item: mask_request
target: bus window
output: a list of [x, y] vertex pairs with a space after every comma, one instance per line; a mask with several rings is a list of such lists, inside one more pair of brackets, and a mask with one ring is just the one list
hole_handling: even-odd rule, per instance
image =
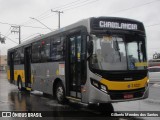
[[51, 59], [52, 61], [61, 60], [63, 59], [63, 39], [62, 39], [59, 37], [52, 39], [51, 42]]
[[35, 63], [40, 62], [41, 58], [40, 52], [41, 42], [36, 42], [32, 44], [32, 62]]
[[50, 40], [49, 39], [47, 40], [42, 40], [41, 43], [42, 44], [41, 47], [41, 60], [42, 62], [46, 62], [49, 61], [50, 55]]
[[14, 53], [14, 64], [17, 65], [21, 63], [20, 58], [20, 50], [22, 49], [16, 49]]
[[22, 46], [19, 50], [20, 58], [20, 63], [23, 64], [24, 64], [24, 48]]

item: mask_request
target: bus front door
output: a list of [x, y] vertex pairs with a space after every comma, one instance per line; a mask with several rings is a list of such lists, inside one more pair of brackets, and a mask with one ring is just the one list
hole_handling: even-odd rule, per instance
[[84, 82], [85, 77], [84, 77], [86, 73], [85, 69], [84, 65], [85, 67], [85, 61], [84, 63], [85, 55], [85, 48], [84, 50], [85, 45], [83, 45], [84, 41], [83, 43], [82, 36], [78, 35], [73, 35], [75, 36], [70, 36], [68, 42], [69, 42], [68, 47], [68, 51], [70, 51], [66, 53], [68, 53], [67, 62], [68, 60], [67, 64], [68, 63], [66, 71], [68, 72], [66, 76], [67, 78], [66, 77], [68, 85], [69, 86], [67, 86], [69, 90], [68, 89], [68, 94], [70, 97], [74, 97], [80, 99], [81, 99], [81, 85], [83, 85], [83, 80]]

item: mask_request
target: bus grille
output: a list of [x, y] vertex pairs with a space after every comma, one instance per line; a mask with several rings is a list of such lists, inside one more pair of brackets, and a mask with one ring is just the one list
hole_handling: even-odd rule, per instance
[[117, 74], [115, 75], [109, 75], [107, 76], [110, 81], [121, 81], [125, 79], [126, 78], [133, 78], [130, 80], [126, 80], [129, 81], [138, 80], [142, 79], [146, 77], [146, 75], [142, 75], [138, 74], [139, 75], [129, 74]]
[[[144, 79], [147, 75], [148, 72], [144, 70], [145, 71], [129, 71], [125, 72], [127, 71], [121, 72], [112, 72], [100, 71], [96, 71], [96, 73], [100, 75], [104, 78], [111, 81], [128, 81], [139, 80]], [[129, 80], [126, 80], [127, 79]]]

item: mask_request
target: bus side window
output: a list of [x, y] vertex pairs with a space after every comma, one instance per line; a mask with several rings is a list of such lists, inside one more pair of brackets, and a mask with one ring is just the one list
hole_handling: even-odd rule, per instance
[[24, 64], [24, 49], [25, 48], [21, 47], [19, 52], [20, 56], [20, 63], [23, 64]]
[[48, 40], [42, 40], [41, 43], [41, 60], [42, 62], [46, 62], [49, 61], [50, 57], [50, 39], [46, 39]]
[[21, 49], [19, 48], [20, 49], [16, 49], [14, 53], [14, 64], [17, 65], [21, 64], [20, 55], [20, 53]]
[[53, 39], [52, 37], [51, 44], [51, 59], [52, 61], [63, 60], [63, 39], [60, 38], [62, 37], [58, 37]]
[[37, 63], [40, 62], [41, 58], [40, 50], [41, 44], [41, 42], [36, 42], [32, 44], [32, 61], [33, 63]]

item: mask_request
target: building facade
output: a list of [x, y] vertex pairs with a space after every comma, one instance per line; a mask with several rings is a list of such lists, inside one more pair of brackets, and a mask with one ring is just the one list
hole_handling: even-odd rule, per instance
[[0, 71], [6, 71], [7, 65], [7, 56], [5, 55], [0, 55]]

